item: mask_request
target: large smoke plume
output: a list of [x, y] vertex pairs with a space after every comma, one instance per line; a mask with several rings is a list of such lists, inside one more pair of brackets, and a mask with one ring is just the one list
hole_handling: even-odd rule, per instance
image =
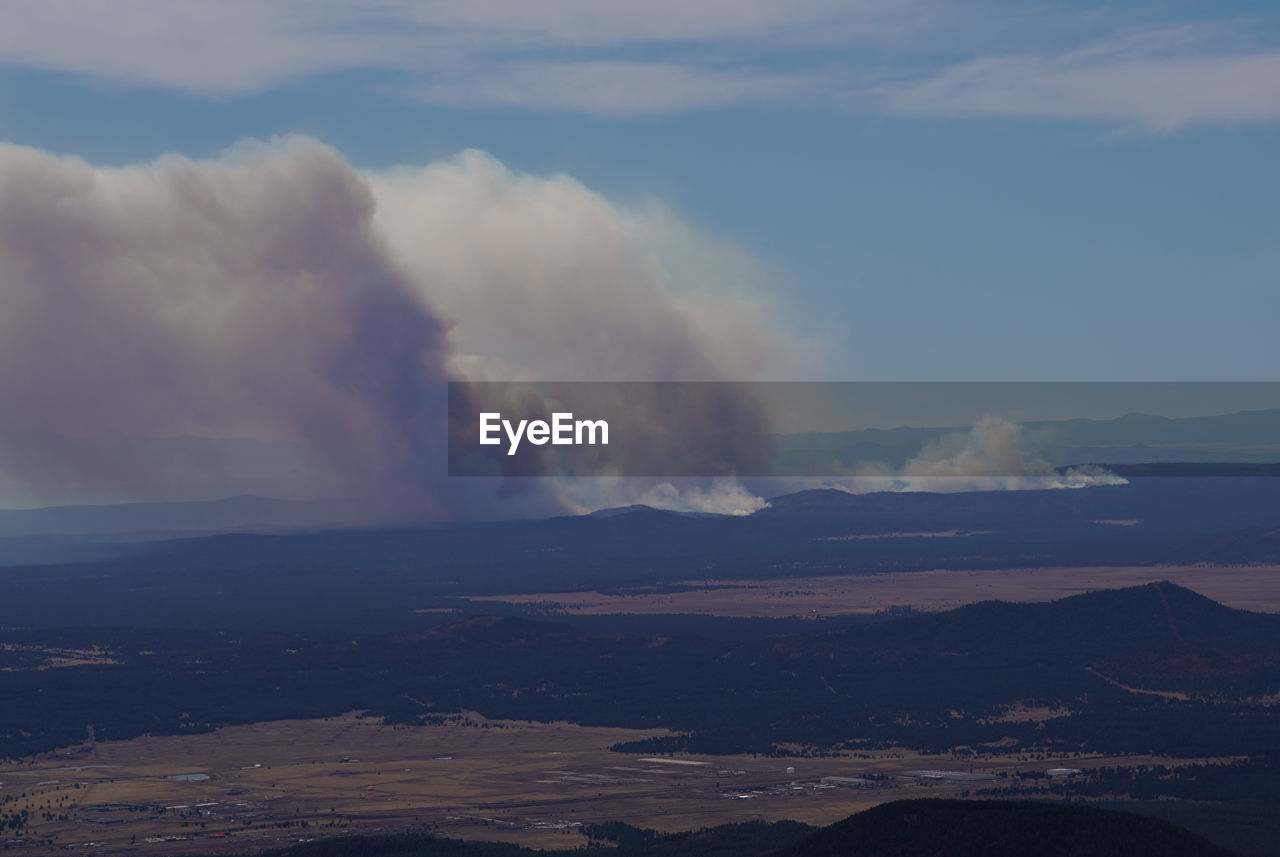
[[[540, 514], [640, 502], [672, 508], [745, 514], [763, 506], [760, 496], [812, 485], [814, 480], [580, 479], [449, 480], [444, 474], [446, 380], [754, 380], [811, 375], [817, 360], [779, 321], [756, 263], [745, 253], [694, 230], [656, 201], [621, 205], [564, 176], [539, 177], [515, 173], [484, 153], [467, 152], [445, 162], [374, 172], [356, 170], [335, 150], [311, 139], [295, 138], [273, 143], [244, 143], [211, 162], [169, 156], [134, 166], [106, 168], [24, 147], [0, 145], [0, 506], [217, 498], [239, 493], [362, 500], [368, 519]], [[1062, 483], [1008, 424], [986, 420], [970, 434], [944, 439], [898, 470], [864, 470], [859, 480], [821, 481], [851, 490], [1041, 487]]]
[[[451, 378], [542, 378], [559, 380], [742, 379], [795, 370], [796, 343], [772, 323], [749, 258], [694, 231], [656, 203], [622, 206], [563, 176], [541, 178], [513, 173], [480, 152], [420, 168], [363, 174], [322, 143], [295, 138], [273, 144], [245, 143], [217, 160], [198, 162], [174, 156], [124, 168], [104, 168], [26, 148], [0, 145], [0, 505], [205, 498], [247, 491], [297, 497], [371, 497], [429, 517], [473, 511], [489, 489], [445, 483], [442, 450], [444, 382]], [[561, 495], [537, 490], [523, 498], [529, 512]]]

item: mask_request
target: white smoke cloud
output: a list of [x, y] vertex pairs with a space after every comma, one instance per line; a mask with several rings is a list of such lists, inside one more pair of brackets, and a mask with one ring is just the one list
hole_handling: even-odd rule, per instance
[[567, 176], [538, 177], [515, 174], [484, 153], [470, 151], [446, 162], [367, 175], [378, 204], [375, 225], [411, 277], [417, 294], [442, 311], [452, 324], [452, 368], [472, 380], [742, 380], [797, 371], [806, 350], [777, 325], [757, 263], [740, 250], [695, 232], [655, 201], [634, 208], [617, 204]]
[[588, 477], [559, 480], [556, 484], [558, 495], [567, 509], [580, 514], [602, 509], [638, 505], [678, 512], [744, 516], [768, 507], [769, 503], [736, 479], [727, 477], [662, 479], [639, 477]]
[[1062, 473], [1034, 451], [1034, 444], [1016, 423], [989, 415], [983, 417], [969, 431], [953, 432], [925, 445], [918, 454], [897, 468], [874, 462], [858, 465], [855, 475], [843, 478], [807, 481], [806, 487], [826, 487], [856, 493], [871, 493], [881, 491], [924, 491], [942, 493], [1007, 490], [1042, 490], [1125, 484], [1127, 480], [1101, 468], [1090, 466], [1069, 469]]
[[751, 514], [769, 506], [768, 502], [747, 489], [735, 479], [716, 479], [708, 486], [678, 486], [670, 482], [665, 482], [647, 491], [639, 497], [638, 502], [658, 508], [689, 512], [696, 512], [740, 516]]
[[1126, 484], [1127, 480], [1096, 467], [1073, 468], [1061, 474], [1046, 460], [1035, 453], [1031, 441], [1023, 434], [1021, 426], [999, 417], [985, 416], [967, 433], [954, 433], [928, 445], [904, 466], [901, 474], [915, 490], [1034, 490], [1087, 487], [1093, 485]]
[[918, 455], [907, 462], [901, 471], [903, 475], [913, 477], [1032, 476], [1048, 476], [1056, 474], [1053, 467], [1046, 461], [1030, 453], [1024, 445], [1020, 426], [997, 417], [987, 416], [980, 419], [968, 433], [953, 433], [925, 446]]
[[580, 513], [603, 508], [640, 504], [673, 511], [733, 515], [748, 515], [770, 506], [766, 498], [811, 489], [833, 489], [855, 494], [883, 492], [957, 493], [978, 491], [1051, 490], [1127, 484], [1127, 480], [1095, 465], [1073, 468], [1061, 473], [1035, 451], [1035, 440], [1026, 436], [1018, 424], [987, 415], [966, 431], [956, 431], [924, 446], [918, 454], [898, 468], [879, 462], [863, 462], [856, 469], [856, 475], [825, 477], [774, 477], [694, 479], [587, 478], [565, 480], [555, 486], [565, 506]]

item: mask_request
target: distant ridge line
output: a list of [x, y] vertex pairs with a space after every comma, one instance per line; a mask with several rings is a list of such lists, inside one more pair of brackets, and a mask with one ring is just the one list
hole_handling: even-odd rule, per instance
[[1062, 475], [1085, 466], [1102, 468], [1118, 476], [1129, 477], [1273, 477], [1280, 476], [1280, 462], [1264, 463], [1236, 462], [1173, 462], [1117, 463], [1096, 462], [1092, 463], [1058, 467], [1057, 471]]

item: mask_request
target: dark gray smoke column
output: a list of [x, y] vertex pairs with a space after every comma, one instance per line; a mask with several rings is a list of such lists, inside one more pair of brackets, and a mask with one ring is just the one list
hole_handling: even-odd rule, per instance
[[[227, 467], [270, 466], [273, 455], [289, 457], [298, 492], [393, 498], [439, 513], [443, 467], [430, 445], [441, 436], [447, 329], [412, 290], [371, 229], [376, 202], [364, 181], [340, 156], [320, 144], [297, 141], [278, 146], [251, 145], [216, 163], [170, 157], [145, 166], [106, 170], [22, 147], [0, 146], [0, 483], [33, 501], [76, 493], [88, 500], [151, 499], [176, 485], [202, 485], [213, 491], [236, 477]], [[203, 450], [202, 456], [153, 454], [176, 443]], [[123, 446], [147, 450], [134, 455], [110, 454]]]

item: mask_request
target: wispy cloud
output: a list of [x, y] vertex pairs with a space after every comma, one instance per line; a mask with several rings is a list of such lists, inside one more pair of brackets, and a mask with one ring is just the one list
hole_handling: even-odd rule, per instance
[[432, 103], [459, 106], [500, 106], [587, 112], [601, 115], [657, 113], [736, 104], [775, 103], [791, 95], [809, 95], [820, 82], [804, 75], [768, 74], [749, 69], [730, 68], [722, 69], [670, 63], [590, 61], [511, 62], [473, 74], [440, 81], [429, 81], [410, 92]]
[[1015, 116], [1108, 120], [1166, 133], [1194, 123], [1266, 121], [1280, 118], [1280, 51], [1241, 46], [1232, 51], [1217, 43], [1228, 30], [1219, 25], [1167, 27], [1120, 34], [1086, 44], [1069, 52], [1044, 55], [1011, 55], [973, 59], [955, 64], [925, 79], [887, 88], [883, 93], [890, 109], [906, 113], [947, 116]]
[[[322, 4], [297, 0], [121, 0], [109, 4], [91, 0], [50, 0], [40, 3], [0, 0], [5, 25], [0, 32], [0, 62], [73, 72], [210, 94], [232, 94], [261, 90], [289, 78], [320, 71], [359, 68], [399, 70], [447, 78], [477, 67], [489, 69], [491, 79], [509, 79], [532, 73], [534, 81], [525, 88], [539, 93], [536, 82], [553, 76], [558, 87], [568, 74], [557, 69], [572, 63], [577, 83], [595, 72], [616, 80], [626, 63], [601, 63], [593, 51], [639, 48], [684, 49], [699, 57], [732, 52], [757, 57], [766, 41], [780, 47], [857, 39], [860, 33], [871, 38], [895, 28], [915, 2], [800, 0], [787, 4], [756, 0], [705, 0], [699, 3], [659, 0], [641, 4], [619, 0], [499, 0], [483, 3], [411, 2], [404, 0], [335, 0]], [[656, 78], [678, 89], [688, 84], [715, 103], [725, 98], [726, 83], [708, 87], [704, 76], [670, 61], [635, 63], [630, 68], [651, 86]], [[644, 105], [655, 101], [643, 85], [636, 88]], [[675, 107], [696, 100], [687, 94], [677, 97]]]
[[1047, 4], [1030, 7], [993, 0], [944, 3], [939, 0], [798, 0], [786, 4], [765, 0], [651, 0], [495, 0], [483, 3], [410, 2], [402, 0], [119, 0], [110, 4], [90, 0], [0, 0], [0, 62], [216, 96], [259, 92], [315, 73], [362, 69], [392, 74], [391, 87], [405, 96], [449, 106], [583, 112], [609, 116], [658, 113], [737, 105], [772, 105], [937, 116], [1024, 116], [1096, 121], [1166, 132], [1197, 123], [1269, 121], [1280, 117], [1280, 42], [1275, 21], [1234, 17], [1144, 20], [1142, 11]]

